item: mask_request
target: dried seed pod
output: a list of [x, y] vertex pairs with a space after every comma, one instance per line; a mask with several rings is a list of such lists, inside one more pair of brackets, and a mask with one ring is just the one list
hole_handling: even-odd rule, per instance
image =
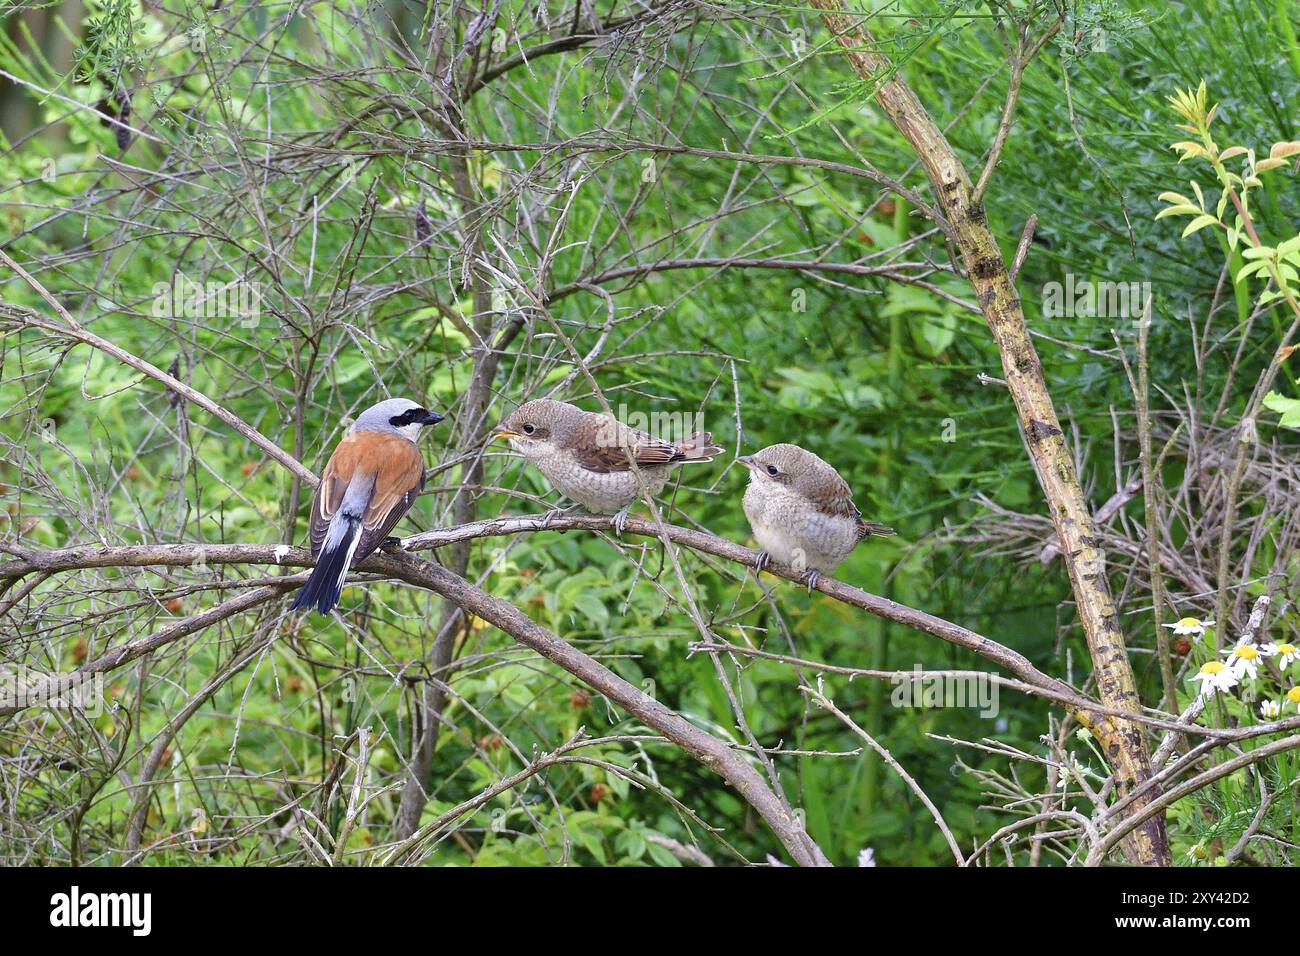
[[427, 213], [425, 201], [422, 199], [416, 211], [415, 216], [415, 234], [418, 242], [422, 245], [428, 242], [431, 236], [432, 230], [432, 225]]

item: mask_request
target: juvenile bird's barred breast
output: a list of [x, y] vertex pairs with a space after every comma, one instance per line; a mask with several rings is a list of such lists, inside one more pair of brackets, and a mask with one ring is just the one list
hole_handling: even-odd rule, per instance
[[[638, 498], [638, 484], [636, 476], [630, 471], [601, 473], [592, 471], [579, 464], [571, 454], [554, 453], [536, 457], [532, 461], [557, 491], [594, 513], [615, 513]], [[656, 496], [665, 485], [671, 468], [665, 466], [640, 466], [640, 473], [650, 493]]]
[[751, 479], [743, 499], [743, 507], [758, 543], [776, 562], [793, 566], [799, 570], [813, 569], [828, 574], [833, 573], [859, 542], [859, 534], [856, 521], [850, 517], [825, 513], [806, 499], [777, 484]]

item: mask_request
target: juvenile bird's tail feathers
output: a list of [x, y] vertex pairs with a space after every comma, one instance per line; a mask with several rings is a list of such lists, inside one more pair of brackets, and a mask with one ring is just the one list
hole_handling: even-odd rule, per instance
[[333, 518], [312, 572], [292, 607], [295, 611], [315, 607], [320, 614], [327, 616], [339, 601], [346, 577], [363, 531], [361, 518], [339, 512]]
[[723, 452], [724, 448], [712, 444], [712, 437], [710, 432], [702, 432], [691, 435], [675, 445], [680, 455], [679, 461], [695, 461], [704, 462], [711, 461], [713, 457]]
[[886, 536], [894, 535], [896, 533], [894, 529], [879, 523], [867, 521], [860, 518], [857, 520], [859, 540], [865, 538], [871, 535]]

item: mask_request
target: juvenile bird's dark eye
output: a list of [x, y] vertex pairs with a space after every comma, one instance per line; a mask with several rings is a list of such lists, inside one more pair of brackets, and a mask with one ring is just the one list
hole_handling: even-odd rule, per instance
[[770, 476], [775, 476], [778, 474], [778, 470], [776, 466], [770, 465], [767, 467], [767, 471]]
[[531, 435], [535, 430], [535, 426], [530, 423], [524, 425], [522, 430], [526, 434]]

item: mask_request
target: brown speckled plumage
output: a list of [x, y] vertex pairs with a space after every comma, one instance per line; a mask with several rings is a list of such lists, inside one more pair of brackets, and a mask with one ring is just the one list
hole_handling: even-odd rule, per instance
[[680, 464], [707, 461], [724, 449], [713, 445], [709, 432], [693, 435], [677, 443], [665, 441], [625, 425], [610, 416], [588, 412], [567, 403], [540, 398], [520, 406], [501, 423], [497, 432], [508, 438], [512, 447], [535, 465], [557, 490], [593, 513], [614, 513], [626, 508], [638, 498], [637, 471], [650, 494], [660, 493], [673, 469]]

